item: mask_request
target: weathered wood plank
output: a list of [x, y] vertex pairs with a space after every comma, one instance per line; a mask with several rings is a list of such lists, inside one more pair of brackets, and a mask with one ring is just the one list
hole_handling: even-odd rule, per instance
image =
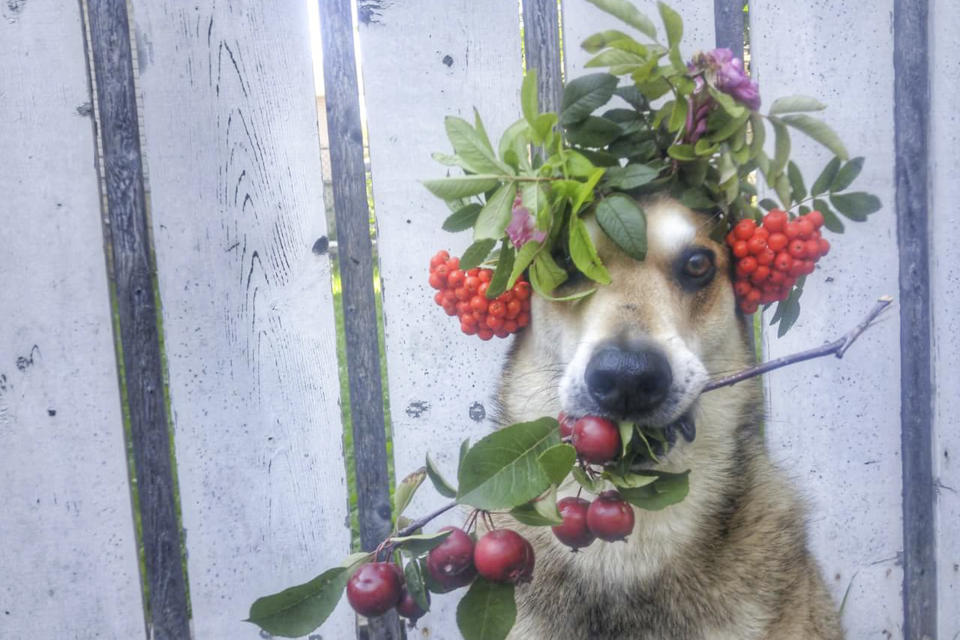
[[[395, 469], [399, 478], [421, 466], [428, 451], [449, 479], [455, 479], [459, 443], [466, 438], [476, 440], [489, 432], [500, 362], [510, 340], [483, 341], [461, 333], [457, 322], [448, 318], [432, 300], [434, 292], [427, 284], [429, 258], [444, 247], [457, 256], [470, 242], [469, 232], [453, 235], [440, 228], [449, 211], [418, 182], [445, 175], [445, 168], [431, 159], [430, 152], [451, 150], [444, 131], [444, 115], [456, 115], [473, 122], [472, 106], [477, 108], [494, 142], [507, 126], [520, 117], [521, 51], [517, 3], [507, 2], [481, 3], [473, 0], [429, 0], [413, 3], [383, 3], [367, 22], [360, 22], [360, 38], [381, 271]], [[454, 619], [457, 595], [435, 597], [431, 613], [420, 622], [421, 632], [436, 638], [459, 638]], [[423, 515], [446, 501], [426, 485], [408, 511]], [[453, 512], [436, 524], [462, 524], [462, 514]]]
[[[766, 428], [771, 453], [795, 478], [810, 504], [810, 541], [837, 603], [852, 582], [843, 618], [850, 638], [901, 637], [901, 533], [899, 336], [898, 320], [892, 315], [862, 336], [841, 362], [814, 361], [768, 376], [766, 383], [771, 406]], [[855, 188], [879, 194], [886, 207], [865, 224], [848, 222], [846, 235], [830, 235], [831, 253], [821, 261], [816, 272], [807, 279], [799, 323], [782, 339], [766, 334], [765, 354], [773, 358], [830, 338], [868, 310], [880, 294], [897, 294], [895, 197], [893, 191], [894, 141], [891, 0], [869, 3], [848, 0], [787, 5], [774, 0], [754, 0], [750, 5], [752, 64], [767, 105], [778, 96], [805, 94], [820, 98], [831, 107], [822, 115], [840, 132], [851, 153], [868, 157]], [[811, 181], [830, 157], [823, 149], [797, 132], [793, 137], [794, 157]]]
[[[339, 561], [349, 552], [345, 484], [329, 256], [311, 251], [318, 239], [326, 236], [316, 110], [306, 3], [291, 3], [281, 12], [256, 3], [134, 0], [153, 235], [155, 242], [188, 559], [193, 624], [197, 638], [260, 638], [259, 629], [243, 621], [254, 598], [306, 581]], [[344, 601], [320, 634], [327, 639], [353, 637], [354, 617]]]
[[114, 0], [92, 0], [83, 3], [89, 42], [90, 73], [95, 93], [94, 109], [101, 155], [101, 184], [110, 249], [108, 262], [115, 292], [115, 315], [122, 359], [121, 382], [129, 421], [141, 526], [141, 540], [146, 577], [149, 635], [162, 640], [190, 637], [185, 574], [182, 567], [180, 531], [165, 392], [163, 358], [154, 290], [152, 253], [143, 178], [133, 61], [126, 2]]
[[535, 69], [537, 73], [539, 103], [541, 111], [559, 112], [563, 91], [563, 73], [561, 61], [560, 20], [557, 0], [522, 0], [522, 6], [525, 64], [527, 69]]
[[901, 452], [903, 487], [903, 567], [904, 639], [915, 640], [937, 637], [937, 580], [932, 433], [933, 421], [928, 211], [930, 92], [928, 43], [928, 0], [913, 0], [894, 3], [894, 53], [895, 83], [894, 104], [896, 159], [895, 169], [897, 228], [900, 264], [901, 428]]
[[931, 78], [930, 150], [931, 204], [929, 216], [931, 251], [930, 281], [933, 325], [933, 344], [934, 476], [937, 501], [936, 523], [937, 581], [938, 628], [941, 638], [952, 639], [960, 630], [960, 535], [957, 530], [960, 514], [960, 390], [960, 306], [960, 251], [956, 231], [960, 218], [957, 213], [957, 204], [960, 200], [960, 155], [956, 152], [960, 144], [960, 130], [957, 126], [957, 106], [960, 102], [960, 61], [949, 53], [955, 49], [956, 33], [960, 32], [960, 4], [947, 0], [934, 0], [930, 5], [930, 57], [937, 62]]
[[90, 118], [91, 96], [87, 79], [79, 3], [40, 2], [3, 4], [0, 8], [0, 147], [4, 168], [0, 175], [0, 192], [3, 196], [0, 230], [0, 303], [3, 318], [0, 333], [0, 484], [3, 494], [0, 565], [0, 638], [90, 637], [143, 638], [145, 631], [111, 321], [96, 168], [96, 147]]
[[743, 10], [744, 0], [714, 0], [715, 39], [717, 47], [728, 48], [738, 57], [742, 57], [741, 53], [744, 47], [744, 14]]
[[[580, 43], [588, 36], [601, 30], [615, 28], [632, 34], [642, 42], [646, 41], [646, 37], [591, 4], [578, 0], [567, 0], [563, 5], [563, 16], [564, 60], [568, 78], [598, 70], [584, 69], [583, 65], [593, 56], [580, 48]], [[681, 51], [687, 59], [698, 50], [714, 48], [715, 36], [714, 8], [711, 2], [699, 2], [697, 3], [672, 3], [673, 7], [682, 13], [684, 20], [684, 33]], [[661, 40], [665, 42], [665, 36], [655, 0], [636, 0], [632, 3], [652, 20], [657, 27]]]

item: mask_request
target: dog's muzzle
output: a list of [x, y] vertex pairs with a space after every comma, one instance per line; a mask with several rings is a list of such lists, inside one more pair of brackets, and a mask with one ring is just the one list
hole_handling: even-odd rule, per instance
[[672, 383], [672, 373], [669, 361], [659, 350], [649, 347], [626, 349], [615, 346], [607, 346], [596, 351], [591, 358], [584, 373], [587, 390], [591, 397], [603, 411], [620, 418], [634, 417], [653, 411], [667, 396]]

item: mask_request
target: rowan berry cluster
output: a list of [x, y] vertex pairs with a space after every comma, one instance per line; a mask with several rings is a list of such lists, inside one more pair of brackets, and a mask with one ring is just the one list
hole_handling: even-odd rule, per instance
[[504, 338], [528, 325], [530, 321], [530, 303], [531, 289], [529, 283], [520, 278], [513, 287], [493, 299], [486, 297], [494, 272], [490, 269], [474, 268], [465, 271], [459, 268], [459, 258], [450, 256], [447, 251], [440, 251], [431, 258], [429, 281], [431, 287], [438, 290], [433, 299], [451, 316], [457, 315], [460, 320], [461, 330], [468, 335], [476, 335], [483, 340], [488, 340], [495, 336]]
[[798, 278], [813, 272], [815, 263], [829, 251], [830, 243], [821, 236], [820, 229], [824, 221], [823, 215], [817, 210], [790, 220], [786, 212], [779, 210], [770, 210], [759, 227], [753, 219], [743, 219], [725, 236], [735, 258], [735, 277], [734, 288], [740, 308], [744, 313], [750, 314], [755, 312], [760, 304], [767, 304], [786, 299]]

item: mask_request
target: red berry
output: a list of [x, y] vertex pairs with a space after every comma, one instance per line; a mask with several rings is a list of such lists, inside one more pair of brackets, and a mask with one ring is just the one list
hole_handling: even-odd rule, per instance
[[740, 258], [747, 256], [750, 252], [749, 247], [746, 241], [738, 240], [732, 247], [732, 251], [735, 257]]
[[764, 217], [763, 226], [772, 234], [783, 231], [788, 220], [787, 215], [784, 211], [773, 209]]
[[473, 556], [474, 564], [479, 575], [491, 581], [512, 584], [530, 581], [534, 566], [534, 557], [532, 546], [520, 534], [508, 529], [496, 529], [485, 534], [476, 544]]
[[586, 416], [578, 419], [574, 426], [572, 442], [580, 457], [590, 463], [600, 464], [615, 459], [621, 452], [621, 440], [618, 427], [610, 420], [594, 416]]
[[757, 269], [758, 265], [757, 259], [751, 256], [748, 256], [738, 261], [737, 266], [737, 272], [744, 275], [752, 273]]
[[[416, 621], [426, 613], [420, 606], [406, 588], [404, 587], [400, 600], [396, 606], [398, 614], [406, 618], [412, 622]], [[429, 591], [426, 594], [428, 605], [429, 603]]]
[[735, 233], [731, 230], [725, 237], [726, 244], [732, 247], [737, 240]]
[[756, 228], [756, 224], [754, 220], [750, 219], [744, 219], [737, 223], [733, 230], [736, 237], [741, 240], [747, 240], [752, 236]]
[[819, 254], [821, 257], [827, 255], [830, 249], [830, 242], [822, 238], [818, 240], [819, 248]]
[[791, 241], [788, 247], [789, 254], [796, 259], [802, 259], [806, 257], [806, 242], [798, 238]]
[[752, 303], [744, 300], [741, 303], [740, 307], [743, 313], [748, 315], [756, 312], [759, 305], [756, 303]]
[[530, 299], [531, 289], [529, 283], [525, 281], [520, 281], [515, 284], [513, 289], [516, 299], [522, 301]]
[[741, 280], [734, 283], [734, 288], [737, 298], [743, 298], [748, 294], [751, 289], [750, 283], [745, 280]]
[[471, 324], [466, 324], [468, 323], [461, 322], [461, 330], [464, 334], [469, 335], [475, 335], [479, 329], [475, 323]]
[[435, 289], [441, 290], [446, 287], [446, 279], [438, 273], [434, 272], [429, 275], [428, 283], [431, 287]]
[[776, 257], [774, 263], [776, 269], [786, 272], [790, 270], [793, 264], [793, 259], [788, 252], [780, 252]]
[[767, 240], [759, 235], [762, 230], [758, 229], [754, 236], [747, 242], [747, 248], [752, 255], [756, 256], [762, 252], [767, 246]]
[[465, 279], [465, 273], [457, 268], [449, 273], [447, 279], [448, 287], [454, 289], [458, 288], [463, 286]]
[[754, 271], [750, 278], [754, 284], [761, 284], [767, 280], [771, 272], [770, 267], [761, 265]]
[[473, 564], [474, 542], [462, 529], [447, 526], [440, 529], [440, 531], [451, 531], [450, 535], [445, 538], [440, 544], [428, 553], [426, 564], [428, 572], [435, 583], [447, 591], [468, 585], [477, 573]]
[[623, 540], [632, 532], [634, 525], [634, 514], [633, 509], [628, 503], [624, 501], [616, 491], [607, 491], [600, 494], [589, 507], [587, 513], [587, 524], [590, 531], [597, 537], [603, 540], [610, 541]]
[[495, 332], [503, 327], [504, 319], [501, 317], [490, 315], [488, 315], [485, 322], [487, 327]]
[[797, 224], [799, 231], [799, 236], [802, 238], [806, 238], [810, 236], [814, 230], [814, 226], [812, 222], [805, 217], [804, 217], [797, 220]]
[[481, 269], [478, 273], [479, 279], [483, 282], [489, 283], [491, 281], [493, 273], [491, 269]]
[[819, 229], [824, 223], [824, 217], [822, 213], [818, 211], [814, 210], [807, 214], [806, 218], [813, 224], [814, 228]]
[[481, 282], [477, 276], [466, 276], [464, 283], [464, 287], [468, 292], [472, 293], [476, 293], [478, 289]]
[[442, 306], [444, 303], [444, 292], [442, 291], [438, 291], [434, 296], [434, 300], [436, 304]]
[[805, 241], [805, 250], [807, 257], [814, 260], [818, 258], [820, 254], [820, 245], [818, 240], [814, 239], [810, 239]]
[[800, 235], [800, 229], [796, 220], [787, 223], [785, 230], [785, 234], [789, 240], [792, 240]]
[[504, 320], [503, 329], [508, 334], [514, 333], [518, 331], [519, 327], [516, 321], [512, 319]]
[[778, 252], [788, 245], [789, 240], [785, 234], [781, 233], [772, 233], [768, 239], [767, 243], [770, 249], [776, 252]]
[[491, 316], [502, 318], [506, 315], [506, 306], [502, 301], [498, 300], [494, 300], [489, 304], [487, 309], [487, 313]]
[[401, 598], [402, 584], [401, 573], [394, 563], [386, 562], [374, 562], [362, 565], [347, 583], [347, 595], [349, 603], [356, 612], [367, 617], [381, 616], [395, 606]]
[[515, 319], [519, 314], [522, 309], [522, 305], [521, 301], [515, 299], [510, 301], [506, 305], [506, 317], [510, 319]]
[[573, 434], [573, 431], [576, 420], [569, 416], [564, 412], [560, 412], [557, 419], [559, 424], [559, 431], [562, 438], [571, 438]]
[[484, 328], [479, 328], [477, 331], [477, 336], [482, 340], [487, 341], [491, 339], [494, 335], [492, 331], [488, 329]]
[[591, 502], [575, 497], [567, 497], [557, 501], [557, 507], [564, 524], [553, 526], [552, 530], [557, 539], [574, 550], [588, 546], [594, 541], [596, 537], [587, 526], [587, 512]]
[[444, 250], [441, 250], [431, 258], [430, 262], [430, 266], [431, 270], [435, 269], [439, 265], [445, 263], [450, 257], [448, 252]]
[[767, 247], [761, 253], [756, 256], [757, 261], [759, 265], [771, 265], [775, 258], [776, 254], [771, 248]]
[[517, 320], [518, 327], [522, 328], [529, 325], [530, 319], [529, 313], [522, 313], [518, 315]]
[[470, 299], [470, 306], [475, 312], [484, 313], [486, 312], [489, 304], [487, 300], [484, 296], [478, 294], [474, 296]]
[[759, 303], [761, 299], [762, 295], [760, 290], [754, 287], [748, 294], [745, 299], [746, 302], [752, 304]]

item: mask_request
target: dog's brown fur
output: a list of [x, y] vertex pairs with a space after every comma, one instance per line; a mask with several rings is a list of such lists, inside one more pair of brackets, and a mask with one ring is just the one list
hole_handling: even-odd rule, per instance
[[[706, 377], [743, 368], [753, 362], [746, 321], [735, 313], [727, 251], [708, 237], [709, 220], [668, 199], [647, 202], [649, 251], [645, 261], [636, 261], [619, 252], [604, 234], [593, 231], [600, 254], [614, 281], [579, 303], [535, 301], [533, 326], [519, 338], [509, 358], [500, 395], [502, 425], [580, 409], [569, 383], [582, 351], [598, 341], [614, 337], [655, 343], [671, 355], [677, 389], [677, 412], [695, 407], [697, 438], [691, 443], [682, 442], [668, 454], [659, 467], [671, 471], [690, 470], [690, 493], [683, 502], [660, 511], [637, 511], [636, 529], [625, 543], [597, 542], [575, 554], [555, 540], [548, 528], [518, 527], [537, 549], [533, 583], [517, 587], [518, 619], [511, 640], [841, 640], [840, 620], [805, 541], [803, 509], [787, 481], [768, 459], [759, 430], [764, 399], [757, 379], [697, 397]], [[679, 250], [692, 244], [712, 249], [717, 256], [717, 275], [710, 285], [694, 293], [678, 287], [672, 265]], [[575, 494], [576, 486], [566, 485], [560, 493]]]

